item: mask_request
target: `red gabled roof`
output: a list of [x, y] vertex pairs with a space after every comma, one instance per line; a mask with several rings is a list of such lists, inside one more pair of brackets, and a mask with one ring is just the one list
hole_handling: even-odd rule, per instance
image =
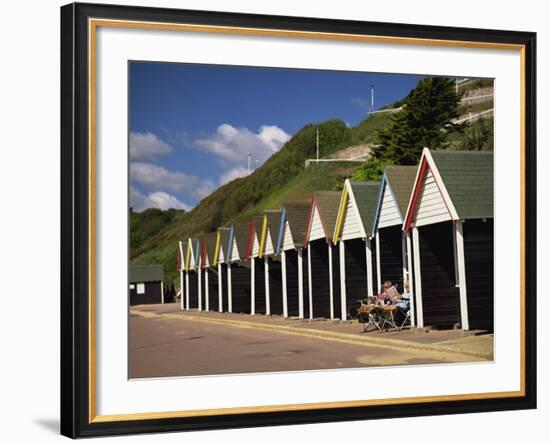
[[[412, 197], [407, 212], [406, 218], [403, 225], [403, 231], [408, 232], [415, 217], [416, 212], [424, 182], [427, 171], [431, 169], [425, 154], [422, 154], [421, 163], [419, 167], [419, 171], [415, 181], [412, 193]], [[432, 175], [434, 175], [434, 180], [442, 197], [443, 193], [441, 189], [440, 184], [436, 178], [432, 169]], [[454, 218], [445, 198], [443, 198], [446, 208], [452, 218]]]

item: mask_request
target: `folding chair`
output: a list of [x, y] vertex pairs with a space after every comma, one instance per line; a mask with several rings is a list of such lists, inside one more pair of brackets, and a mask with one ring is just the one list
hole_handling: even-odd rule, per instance
[[406, 325], [411, 325], [411, 311], [410, 309], [406, 310], [398, 306], [398, 310], [404, 315], [403, 319], [397, 328], [400, 332]]
[[380, 306], [378, 309], [381, 316], [381, 323], [379, 327], [379, 331], [382, 331], [387, 325], [391, 328], [399, 330], [399, 328], [395, 321], [395, 312], [397, 311], [397, 307], [394, 305], [388, 305], [386, 306]]

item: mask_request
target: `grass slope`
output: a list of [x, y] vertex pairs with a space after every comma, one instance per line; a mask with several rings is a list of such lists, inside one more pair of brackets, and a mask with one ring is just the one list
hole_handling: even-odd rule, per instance
[[320, 156], [323, 157], [342, 149], [357, 144], [372, 142], [375, 136], [375, 130], [384, 127], [388, 121], [388, 114], [378, 114], [362, 121], [357, 127], [350, 128], [340, 120], [332, 120], [316, 125], [307, 125], [297, 133], [276, 153], [262, 166], [249, 176], [235, 180], [223, 186], [200, 202], [191, 212], [179, 217], [153, 235], [143, 241], [131, 251], [132, 264], [164, 264], [166, 281], [171, 283], [176, 277], [176, 260], [177, 240], [215, 230], [219, 226], [249, 219], [253, 215], [261, 214], [265, 208], [279, 208], [286, 199], [309, 199], [314, 190], [332, 190], [356, 170], [358, 163], [341, 162], [313, 165], [304, 169], [305, 160], [315, 156], [316, 129], [319, 128], [320, 138]]

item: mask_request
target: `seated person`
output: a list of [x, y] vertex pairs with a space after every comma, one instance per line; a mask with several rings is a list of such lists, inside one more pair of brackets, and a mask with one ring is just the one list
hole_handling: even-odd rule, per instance
[[394, 304], [398, 300], [400, 296], [398, 292], [393, 285], [391, 281], [385, 281], [383, 285], [383, 291], [377, 295], [378, 303], [383, 305], [386, 304]]
[[410, 291], [409, 284], [408, 282], [405, 282], [404, 287], [404, 293], [398, 295], [398, 299], [396, 300], [395, 305], [402, 309], [402, 310], [407, 311], [410, 309], [410, 303], [411, 295]]

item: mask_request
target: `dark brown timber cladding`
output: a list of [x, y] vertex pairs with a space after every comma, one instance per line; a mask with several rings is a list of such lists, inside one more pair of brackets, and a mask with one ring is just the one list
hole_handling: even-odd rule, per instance
[[334, 318], [341, 318], [341, 302], [340, 279], [340, 263], [338, 246], [331, 245], [332, 254], [333, 272], [333, 285], [334, 301], [333, 299], [334, 307]]
[[366, 249], [364, 239], [354, 239], [344, 241], [345, 247], [345, 271], [346, 293], [346, 311], [348, 314], [357, 307], [357, 300], [364, 299], [368, 297], [367, 286]]
[[265, 291], [265, 275], [264, 260], [259, 258], [253, 258], [255, 261], [255, 314], [266, 314]]
[[460, 322], [459, 289], [455, 286], [454, 265], [454, 253], [451, 222], [445, 222], [419, 227], [420, 239], [420, 261], [422, 292], [422, 298], [424, 321], [425, 326], [444, 327], [450, 327]]
[[297, 254], [296, 250], [290, 250], [285, 252], [286, 256], [286, 268], [287, 290], [287, 298], [288, 316], [299, 316], [298, 285], [298, 277]]
[[198, 308], [198, 277], [197, 272], [192, 271], [188, 272], [189, 276], [189, 308]]
[[[206, 276], [206, 271], [208, 272], [208, 291], [209, 311], [217, 311], [219, 302], [218, 291], [218, 272], [212, 268], [209, 269], [204, 272]], [[206, 280], [204, 286], [206, 288]], [[205, 305], [202, 306], [205, 308]]]
[[222, 309], [220, 309], [224, 312], [228, 312], [228, 289], [227, 268], [227, 264], [223, 264], [220, 266], [222, 275], [221, 279], [222, 283]]
[[201, 309], [205, 311], [206, 305], [206, 293], [205, 274], [205, 270], [203, 267], [199, 273], [199, 274], [201, 278], [201, 290], [200, 294], [201, 298]]
[[489, 219], [485, 223], [481, 220], [467, 220], [463, 225], [466, 279], [469, 325], [471, 329], [481, 329], [493, 331], [494, 322], [494, 241], [493, 220]]
[[282, 287], [282, 278], [281, 263], [279, 259], [274, 259], [270, 257], [269, 260], [269, 275], [270, 297], [270, 309], [272, 315], [283, 315]]
[[396, 287], [399, 292], [403, 293], [403, 268], [402, 245], [402, 234], [401, 225], [382, 228], [378, 230], [380, 249], [380, 257], [381, 283], [387, 280], [391, 281]]
[[[130, 289], [130, 305], [151, 304], [162, 303], [161, 282], [154, 281], [156, 282], [131, 283], [134, 285], [134, 289]], [[138, 294], [137, 292], [137, 284], [144, 284], [144, 294]]]
[[311, 257], [310, 267], [312, 272], [311, 279], [312, 283], [313, 315], [314, 318], [330, 318], [330, 286], [331, 282], [329, 276], [329, 266], [328, 247], [325, 239], [319, 239], [309, 243], [308, 247], [310, 248], [308, 256]]
[[250, 277], [250, 268], [238, 263], [232, 263], [231, 266], [232, 288], [232, 311], [236, 313], [245, 313], [250, 314], [251, 310], [251, 300]]
[[310, 313], [309, 302], [309, 291], [308, 270], [308, 266], [307, 251], [302, 249], [302, 262], [303, 292], [304, 318], [309, 318]]

